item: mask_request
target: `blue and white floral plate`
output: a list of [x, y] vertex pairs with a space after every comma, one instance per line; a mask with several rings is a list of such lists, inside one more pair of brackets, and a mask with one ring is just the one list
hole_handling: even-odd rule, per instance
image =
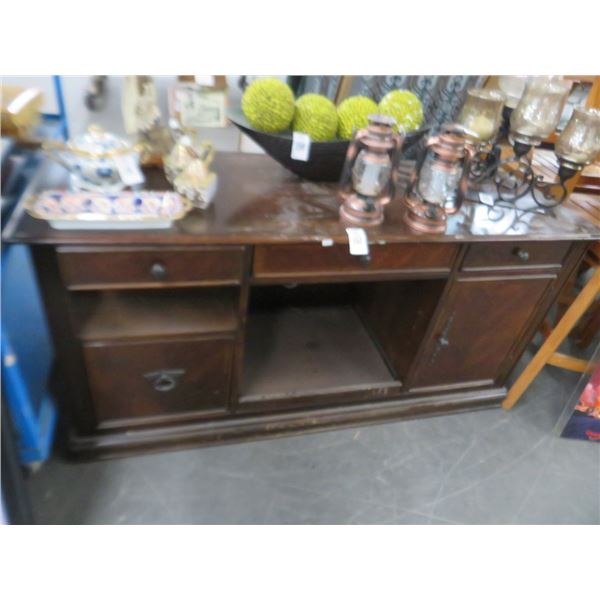
[[26, 209], [33, 217], [45, 220], [55, 229], [103, 230], [108, 229], [160, 229], [169, 228], [174, 220], [183, 218], [191, 208], [191, 203], [177, 193], [169, 191], [165, 192], [150, 191], [134, 192], [121, 192], [114, 194], [95, 192], [46, 191], [27, 200]]

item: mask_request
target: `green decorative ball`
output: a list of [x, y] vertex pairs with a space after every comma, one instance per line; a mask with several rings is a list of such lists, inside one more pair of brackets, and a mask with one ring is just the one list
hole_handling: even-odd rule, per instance
[[379, 104], [379, 113], [391, 116], [396, 119], [397, 125], [393, 128], [397, 131], [400, 129], [407, 133], [415, 130], [419, 128], [423, 121], [423, 112], [421, 103], [418, 97], [408, 90], [396, 90], [390, 92], [383, 97]]
[[338, 115], [338, 137], [342, 139], [351, 139], [354, 131], [368, 126], [368, 116], [372, 114], [378, 114], [378, 109], [377, 104], [370, 98], [363, 96], [354, 96], [344, 100], [338, 107], [337, 111]]
[[268, 133], [278, 133], [289, 128], [293, 118], [295, 109], [293, 92], [289, 86], [280, 80], [275, 78], [257, 79], [246, 88], [241, 101], [242, 110], [249, 123], [256, 129]]
[[293, 122], [293, 130], [305, 133], [309, 135], [312, 141], [328, 141], [333, 139], [336, 135], [338, 124], [337, 110], [333, 102], [326, 97], [318, 94], [305, 94], [296, 101], [296, 107]]

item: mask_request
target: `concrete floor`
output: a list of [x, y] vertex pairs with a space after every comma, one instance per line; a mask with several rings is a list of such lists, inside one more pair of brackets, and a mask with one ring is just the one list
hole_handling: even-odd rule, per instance
[[37, 523], [44, 524], [509, 524], [600, 524], [600, 444], [560, 439], [554, 426], [580, 377], [548, 366], [513, 411], [489, 410], [248, 443], [164, 453], [77, 465], [55, 458], [28, 479]]

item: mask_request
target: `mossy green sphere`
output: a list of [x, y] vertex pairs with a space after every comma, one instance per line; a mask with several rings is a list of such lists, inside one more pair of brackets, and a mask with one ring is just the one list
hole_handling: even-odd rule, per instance
[[337, 110], [338, 116], [338, 137], [342, 139], [351, 139], [354, 131], [368, 126], [368, 116], [372, 114], [377, 114], [378, 110], [377, 104], [370, 98], [363, 96], [353, 96], [345, 100], [339, 105]]
[[379, 104], [379, 113], [390, 116], [396, 119], [397, 125], [393, 128], [397, 131], [399, 129], [407, 133], [415, 130], [419, 128], [423, 121], [423, 112], [421, 103], [418, 97], [408, 90], [396, 90], [390, 92], [383, 97]]
[[247, 87], [243, 95], [241, 104], [243, 113], [252, 127], [260, 131], [268, 133], [278, 133], [289, 128], [293, 118], [295, 109], [293, 92], [289, 86], [277, 78], [265, 78], [256, 80]]
[[328, 141], [333, 139], [336, 135], [338, 124], [338, 119], [336, 107], [331, 100], [324, 96], [317, 94], [305, 94], [296, 101], [295, 115], [293, 121], [293, 130], [305, 133], [309, 135], [312, 141]]

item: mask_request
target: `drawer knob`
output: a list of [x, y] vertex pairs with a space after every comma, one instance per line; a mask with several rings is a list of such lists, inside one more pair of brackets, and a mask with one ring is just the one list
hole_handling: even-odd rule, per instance
[[515, 255], [523, 262], [527, 262], [529, 260], [530, 256], [529, 252], [521, 248], [516, 248], [514, 251]]
[[368, 265], [371, 261], [372, 259], [371, 254], [365, 254], [367, 255], [362, 255], [359, 257], [359, 261], [364, 265]]
[[177, 385], [179, 379], [186, 371], [182, 369], [172, 369], [168, 370], [165, 370], [150, 372], [143, 375], [148, 380], [156, 391], [161, 392], [168, 392], [173, 390]]
[[160, 281], [165, 279], [167, 271], [165, 266], [161, 263], [157, 262], [151, 266], [150, 273], [153, 279]]

